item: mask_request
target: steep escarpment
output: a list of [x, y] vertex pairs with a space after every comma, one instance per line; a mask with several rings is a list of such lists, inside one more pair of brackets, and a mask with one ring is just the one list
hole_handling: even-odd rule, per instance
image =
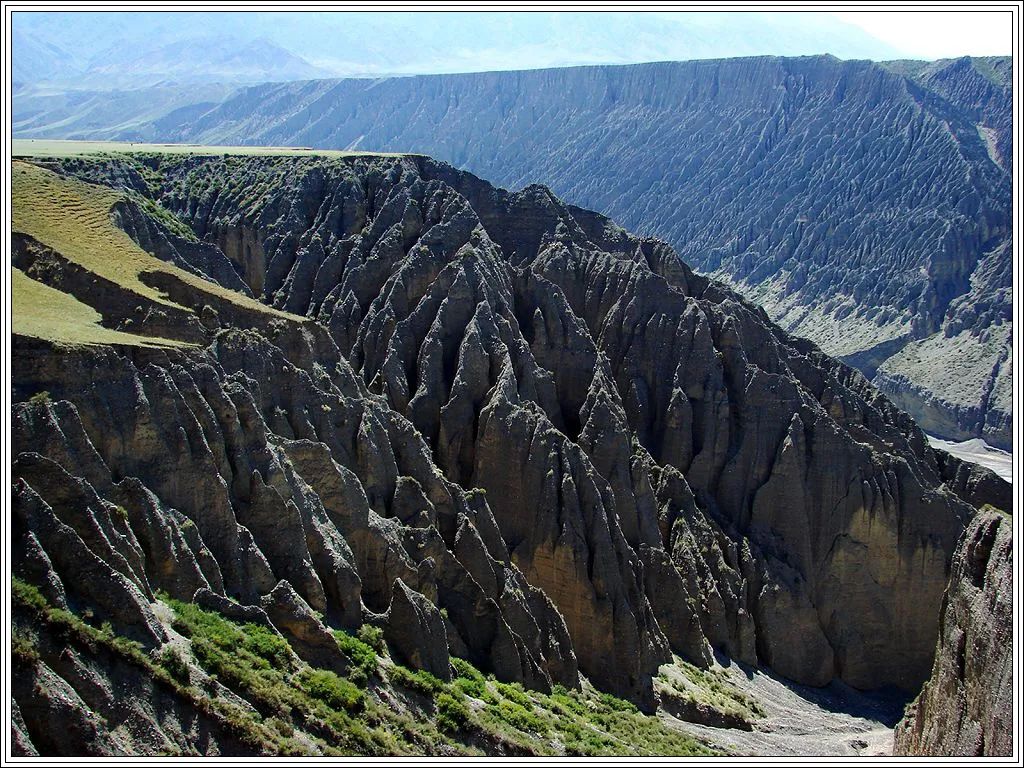
[[946, 467], [911, 421], [854, 371], [772, 325], [762, 311], [684, 266], [665, 243], [633, 237], [598, 215], [566, 205], [541, 186], [511, 194], [428, 158], [193, 157], [149, 155], [55, 161], [15, 167], [15, 265], [27, 286], [39, 286], [92, 308], [96, 315], [69, 337], [42, 312], [14, 330], [14, 570], [57, 607], [88, 614], [156, 654], [174, 640], [159, 614], [167, 599], [196, 604], [282, 632], [306, 663], [347, 668], [325, 639], [327, 630], [379, 626], [394, 659], [446, 680], [452, 656], [537, 691], [591, 683], [651, 710], [657, 703], [652, 679], [673, 652], [707, 665], [714, 650], [816, 686], [838, 677], [859, 688], [919, 686], [931, 669], [939, 607], [955, 543], [977, 504], [1003, 488], [980, 469]]
[[896, 731], [895, 750], [896, 755], [949, 756], [1010, 756], [1012, 752], [1013, 716], [1013, 628], [1012, 519], [1001, 513], [987, 512], [974, 518], [956, 549], [949, 587], [943, 602], [940, 634], [933, 673], [916, 701], [911, 705]]
[[[413, 147], [511, 188], [542, 181], [566, 200], [610, 215], [625, 226], [669, 241], [686, 263], [728, 281], [766, 308], [774, 320], [860, 369], [911, 413], [925, 429], [952, 440], [981, 437], [1004, 449], [1010, 448], [1010, 388], [994, 384], [1011, 347], [1010, 254], [1012, 107], [1008, 58], [988, 58], [879, 64], [826, 57], [782, 58], [767, 57], [612, 67], [275, 84], [237, 90], [217, 105], [170, 113], [127, 135], [111, 124], [105, 138], [398, 150]], [[973, 350], [954, 377], [943, 374], [963, 347]]]

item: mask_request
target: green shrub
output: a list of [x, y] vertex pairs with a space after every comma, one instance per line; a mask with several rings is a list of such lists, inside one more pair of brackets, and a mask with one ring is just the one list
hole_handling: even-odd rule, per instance
[[451, 657], [451, 663], [458, 678], [482, 682], [486, 681], [484, 675], [474, 666], [468, 661], [464, 659], [456, 657]]
[[12, 580], [12, 597], [14, 601], [32, 609], [38, 612], [48, 611], [51, 607], [47, 600], [36, 586], [23, 581], [15, 576]]
[[357, 632], [357, 639], [369, 646], [379, 655], [384, 655], [386, 652], [386, 647], [383, 630], [381, 628], [368, 624], [363, 624]]
[[462, 678], [457, 678], [453, 683], [454, 688], [464, 695], [465, 695], [488, 702], [492, 702], [496, 700], [487, 687], [485, 681], [479, 681]]
[[602, 705], [606, 708], [617, 712], [634, 713], [638, 712], [637, 708], [632, 703], [607, 693], [601, 693], [599, 699]]
[[180, 651], [176, 647], [168, 646], [163, 649], [160, 655], [159, 662], [162, 667], [175, 679], [184, 685], [189, 685], [191, 677], [189, 667], [181, 655]]
[[503, 721], [521, 731], [544, 735], [548, 730], [548, 725], [534, 713], [516, 702], [505, 699], [499, 702], [495, 708], [497, 716]]
[[485, 677], [469, 662], [453, 656], [451, 662], [456, 674], [456, 678], [453, 683], [454, 687], [462, 693], [484, 701], [494, 700], [488, 690]]
[[592, 757], [620, 753], [616, 748], [616, 743], [591, 729], [585, 728], [580, 730], [578, 737], [565, 742], [567, 755]]
[[294, 728], [291, 723], [288, 722], [276, 717], [271, 717], [265, 721], [265, 724], [278, 732], [282, 737], [289, 738], [294, 735]]
[[218, 649], [212, 642], [200, 637], [194, 637], [192, 643], [193, 654], [204, 669], [215, 675], [222, 684], [243, 694], [264, 714], [289, 714], [294, 697], [291, 688], [284, 683], [279, 672], [271, 669], [265, 660], [243, 650], [235, 654]]
[[353, 663], [353, 669], [351, 675], [352, 680], [360, 685], [365, 684], [369, 678], [376, 674], [378, 667], [378, 657], [373, 648], [365, 642], [350, 635], [341, 630], [334, 630], [333, 634], [340, 648]]
[[524, 708], [529, 709], [533, 709], [533, 702], [525, 693], [521, 684], [517, 683], [505, 683], [499, 682], [494, 685], [500, 695]]
[[267, 661], [276, 668], [284, 668], [289, 666], [292, 658], [292, 654], [290, 646], [285, 639], [260, 625], [252, 624], [245, 624], [244, 629], [244, 648]]
[[443, 692], [438, 695], [436, 700], [437, 710], [437, 725], [444, 731], [453, 732], [459, 730], [469, 719], [469, 710], [464, 702], [447, 692]]
[[570, 691], [560, 684], [556, 684], [552, 689], [552, 693], [545, 697], [546, 705], [558, 714], [567, 715], [588, 715], [591, 711], [576, 691]]
[[217, 613], [203, 609], [193, 603], [186, 603], [168, 598], [167, 601], [175, 611], [175, 618], [172, 624], [175, 630], [187, 637], [197, 636], [205, 639], [217, 649], [236, 655], [241, 651], [245, 651], [255, 657], [254, 663], [258, 668], [290, 669], [294, 660], [288, 642], [265, 626], [249, 623], [239, 626]]
[[362, 711], [366, 702], [363, 692], [351, 682], [328, 670], [305, 669], [300, 676], [300, 685], [311, 696], [323, 702], [333, 709], [354, 712]]
[[680, 661], [679, 666], [692, 687], [687, 687], [675, 678], [668, 681], [671, 688], [685, 699], [697, 701], [722, 712], [749, 720], [764, 716], [764, 710], [758, 702], [745, 694], [729, 681], [727, 674], [719, 668], [701, 669], [685, 661]]
[[395, 665], [388, 673], [389, 678], [392, 683], [423, 694], [432, 697], [444, 689], [444, 684], [432, 674], [423, 670], [414, 671], [400, 665]]
[[23, 634], [16, 629], [12, 637], [12, 643], [11, 652], [13, 658], [27, 665], [32, 666], [39, 661], [39, 654], [31, 638]]
[[44, 390], [34, 394], [29, 398], [28, 402], [33, 405], [40, 406], [46, 406], [52, 402], [50, 394], [48, 391]]

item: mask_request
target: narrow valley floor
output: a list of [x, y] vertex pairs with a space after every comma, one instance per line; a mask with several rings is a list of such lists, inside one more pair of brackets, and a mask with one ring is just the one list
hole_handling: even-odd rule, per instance
[[975, 463], [990, 469], [1008, 482], [1012, 482], [1012, 453], [1007, 452], [991, 446], [984, 440], [979, 438], [961, 442], [948, 441], [928, 434], [929, 445], [934, 448], [945, 451], [961, 459]]
[[666, 723], [733, 754], [744, 756], [867, 756], [890, 755], [893, 747], [893, 728], [901, 716], [906, 699], [898, 694], [864, 694], [837, 682], [822, 690], [800, 686], [760, 670], [755, 670], [732, 663], [726, 669], [730, 680], [744, 693], [759, 703], [766, 715], [756, 720], [752, 731], [729, 728], [716, 728], [681, 721], [664, 712], [660, 715]]

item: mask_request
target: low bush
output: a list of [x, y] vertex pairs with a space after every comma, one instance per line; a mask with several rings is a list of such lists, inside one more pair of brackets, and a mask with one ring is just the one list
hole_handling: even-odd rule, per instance
[[445, 688], [445, 684], [433, 675], [423, 670], [412, 670], [400, 665], [395, 665], [388, 673], [389, 680], [394, 684], [433, 697]]
[[443, 692], [438, 695], [436, 700], [437, 712], [436, 722], [440, 729], [449, 732], [458, 731], [469, 720], [470, 714], [466, 704], [460, 699], [447, 692]]
[[377, 654], [372, 647], [365, 642], [350, 635], [341, 630], [334, 630], [333, 634], [340, 648], [352, 662], [353, 668], [351, 676], [353, 681], [360, 685], [364, 685], [369, 679], [377, 673], [378, 667], [378, 659]]
[[533, 709], [533, 701], [526, 694], [521, 684], [517, 683], [505, 683], [497, 682], [494, 687], [500, 695], [506, 699], [515, 703], [524, 708]]
[[305, 669], [299, 677], [301, 688], [311, 696], [323, 702], [333, 709], [354, 712], [359, 712], [364, 708], [365, 700], [363, 692], [351, 682], [328, 670], [312, 669]]
[[497, 716], [502, 720], [519, 730], [540, 735], [546, 734], [548, 730], [548, 724], [535, 714], [516, 702], [505, 699], [498, 702], [495, 708]]
[[160, 654], [159, 661], [160, 665], [175, 679], [184, 685], [189, 685], [191, 678], [190, 670], [188, 665], [177, 648], [172, 646], [166, 646]]
[[363, 624], [357, 632], [357, 639], [369, 646], [379, 655], [384, 655], [386, 652], [386, 647], [383, 630], [381, 628], [368, 624]]
[[44, 406], [52, 402], [50, 394], [48, 391], [43, 390], [32, 395], [28, 401], [31, 405]]
[[453, 656], [451, 662], [456, 674], [456, 678], [453, 682], [453, 686], [464, 695], [491, 702], [493, 698], [488, 689], [485, 677], [469, 662]]

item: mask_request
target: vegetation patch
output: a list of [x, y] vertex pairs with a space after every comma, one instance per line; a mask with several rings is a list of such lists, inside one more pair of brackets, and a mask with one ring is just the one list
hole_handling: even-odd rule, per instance
[[168, 231], [181, 238], [190, 242], [198, 242], [198, 238], [190, 227], [182, 221], [173, 213], [165, 208], [154, 199], [130, 192], [130, 197], [148, 214], [154, 219], [160, 222]]
[[454, 688], [464, 695], [472, 697], [490, 703], [496, 700], [488, 688], [486, 678], [471, 664], [463, 659], [452, 657], [452, 665], [456, 675], [452, 684]]
[[986, 503], [977, 509], [981, 513], [995, 513], [1009, 519], [1013, 519], [1011, 513], [989, 503]]
[[[108, 630], [93, 627], [71, 612], [54, 607], [35, 586], [13, 576], [12, 581], [12, 607], [17, 611], [31, 616], [40, 631], [45, 630], [84, 651], [94, 653], [102, 649], [139, 668], [153, 679], [155, 683], [168, 689], [186, 701], [199, 712], [217, 722], [229, 733], [257, 753], [274, 754], [274, 740], [259, 723], [255, 722], [238, 707], [230, 703], [212, 699], [181, 683], [147, 655], [138, 643], [116, 635]], [[28, 658], [14, 656], [18, 663], [35, 663], [40, 658], [33, 642], [32, 656]]]
[[386, 647], [383, 630], [381, 628], [368, 624], [363, 624], [359, 629], [357, 633], [357, 639], [364, 643], [373, 649], [378, 654], [383, 656], [386, 652]]
[[437, 716], [436, 720], [439, 727], [445, 731], [452, 732], [460, 730], [470, 719], [470, 713], [461, 694], [448, 692], [443, 692], [438, 695], [436, 700]]
[[191, 681], [191, 673], [188, 665], [177, 648], [168, 646], [161, 653], [159, 659], [160, 664], [175, 680], [184, 685], [188, 685]]
[[[12, 231], [30, 236], [78, 266], [152, 303], [192, 312], [193, 308], [180, 306], [141, 279], [144, 273], [165, 273], [207, 296], [215, 296], [249, 310], [305, 322], [302, 318], [274, 309], [255, 300], [203, 279], [146, 253], [123, 231], [116, 226], [111, 217], [112, 208], [127, 198], [128, 193], [63, 176], [29, 163], [16, 161], [12, 165]], [[72, 311], [71, 327], [83, 327], [90, 332], [81, 343], [128, 343], [123, 336], [95, 338], [101, 332], [100, 315], [76, 299], [37, 283], [26, 277], [15, 292], [33, 290], [35, 294], [25, 294], [14, 309], [15, 325], [19, 325], [19, 314], [23, 313], [38, 325], [55, 325], [66, 333], [69, 323], [63, 316]], [[159, 213], [157, 203], [150, 202], [145, 209], [173, 227], [169, 212]], [[41, 297], [47, 300], [33, 311], [32, 306]], [[147, 338], [146, 343], [158, 343]]]
[[664, 666], [656, 681], [658, 687], [672, 696], [676, 696], [684, 703], [691, 703], [696, 709], [717, 713], [725, 722], [748, 723], [765, 715], [763, 708], [756, 700], [742, 692], [729, 680], [727, 672], [722, 668], [701, 669], [677, 657], [672, 665]]
[[[557, 685], [550, 694], [527, 690], [518, 684], [494, 681], [463, 659], [451, 660], [456, 677], [448, 684], [427, 672], [397, 665], [373, 650], [377, 632], [359, 630], [357, 638], [336, 630], [339, 645], [354, 662], [349, 675], [312, 667], [298, 658], [284, 639], [266, 626], [234, 621], [193, 604], [158, 595], [173, 611], [172, 628], [185, 638], [147, 655], [140, 645], [117, 635], [110, 624], [98, 629], [72, 613], [52, 607], [36, 587], [14, 579], [14, 606], [43, 618], [53, 631], [88, 650], [103, 646], [138, 667], [221, 724], [258, 753], [284, 755], [477, 755], [485, 753], [536, 755], [711, 755], [715, 751], [617, 698], [590, 688], [578, 692]], [[33, 637], [20, 626], [13, 639], [15, 663], [33, 666], [40, 657]], [[396, 701], [392, 688], [418, 693], [410, 702]], [[236, 705], [238, 696], [251, 708]]]
[[300, 675], [299, 680], [302, 687], [308, 694], [323, 702], [333, 709], [339, 711], [358, 712], [364, 708], [365, 702], [363, 693], [356, 685], [349, 681], [328, 670], [316, 669], [304, 669]]
[[[48, 391], [43, 390], [32, 395], [28, 400], [30, 404], [38, 406], [48, 406], [52, 401], [50, 394]], [[20, 270], [17, 270], [20, 274]]]
[[342, 630], [334, 630], [333, 634], [340, 648], [353, 663], [352, 679], [360, 685], [365, 685], [368, 680], [377, 674], [379, 664], [376, 650], [361, 639], [352, 636]]
[[445, 684], [435, 676], [423, 670], [411, 670], [403, 666], [395, 665], [388, 672], [388, 680], [394, 684], [430, 697], [435, 696], [446, 688]]

